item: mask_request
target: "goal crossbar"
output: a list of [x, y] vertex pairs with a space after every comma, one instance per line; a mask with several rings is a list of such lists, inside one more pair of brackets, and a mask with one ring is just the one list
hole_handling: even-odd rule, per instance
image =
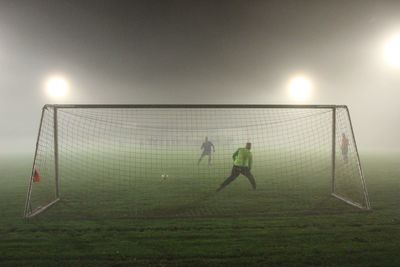
[[113, 108], [123, 109], [124, 108], [136, 108], [140, 109], [143, 108], [167, 108], [165, 109], [172, 108], [221, 108], [257, 108], [296, 109], [309, 109], [307, 108], [322, 109], [347, 108], [347, 105], [299, 105], [277, 104], [47, 104], [43, 107], [45, 108], [49, 107], [56, 108]]

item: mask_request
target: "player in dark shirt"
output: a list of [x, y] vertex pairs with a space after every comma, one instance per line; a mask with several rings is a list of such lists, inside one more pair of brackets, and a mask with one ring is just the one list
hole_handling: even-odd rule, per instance
[[205, 137], [205, 141], [202, 145], [200, 149], [204, 150], [203, 151], [198, 161], [198, 163], [199, 165], [204, 156], [208, 155], [208, 164], [210, 167], [211, 163], [211, 153], [212, 155], [211, 149], [211, 147], [214, 154], [215, 152], [215, 148], [212, 142], [208, 141], [208, 137]]

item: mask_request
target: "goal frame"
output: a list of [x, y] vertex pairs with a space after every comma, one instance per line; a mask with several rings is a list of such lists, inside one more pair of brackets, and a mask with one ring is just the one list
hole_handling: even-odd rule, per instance
[[[86, 109], [97, 109], [101, 108], [108, 109], [116, 108], [121, 109], [185, 109], [189, 108], [194, 109], [201, 109], [208, 108], [219, 109], [229, 108], [242, 109], [246, 108], [265, 109], [328, 109], [332, 110], [332, 135], [331, 176], [332, 182], [330, 195], [354, 207], [364, 210], [371, 210], [369, 198], [356, 140], [349, 110], [348, 105], [300, 105], [278, 104], [45, 104], [42, 109], [35, 149], [30, 179], [27, 192], [24, 214], [24, 218], [31, 218], [43, 212], [61, 200], [60, 191], [59, 175], [58, 134], [58, 118], [57, 113], [58, 109], [71, 109], [75, 108]], [[346, 110], [348, 118], [357, 160], [357, 165], [366, 204], [365, 207], [343, 196], [336, 192], [336, 132], [336, 112], [338, 108], [342, 108]], [[44, 114], [47, 109], [53, 109], [54, 152], [55, 188], [55, 199], [49, 203], [34, 210], [33, 211], [30, 204], [33, 182], [33, 178], [41, 131], [43, 123]]]

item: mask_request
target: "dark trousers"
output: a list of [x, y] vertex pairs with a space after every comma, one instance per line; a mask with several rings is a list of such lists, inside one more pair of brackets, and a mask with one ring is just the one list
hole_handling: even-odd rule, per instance
[[198, 161], [198, 163], [199, 165], [204, 156], [208, 156], [208, 163], [210, 166], [211, 162], [211, 150], [210, 152], [206, 151], [203, 151], [203, 152], [200, 157]]
[[217, 191], [221, 191], [222, 189], [233, 181], [241, 174], [248, 178], [249, 181], [252, 185], [254, 191], [256, 188], [256, 183], [254, 177], [250, 171], [251, 170], [247, 167], [245, 167], [233, 166], [231, 173], [231, 174], [220, 186]]

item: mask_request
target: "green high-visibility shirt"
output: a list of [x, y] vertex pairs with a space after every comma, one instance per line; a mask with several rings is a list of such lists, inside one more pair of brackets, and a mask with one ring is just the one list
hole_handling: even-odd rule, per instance
[[250, 150], [245, 148], [239, 148], [233, 155], [233, 159], [235, 167], [236, 166], [243, 167], [248, 167], [250, 170], [252, 166], [252, 154]]

